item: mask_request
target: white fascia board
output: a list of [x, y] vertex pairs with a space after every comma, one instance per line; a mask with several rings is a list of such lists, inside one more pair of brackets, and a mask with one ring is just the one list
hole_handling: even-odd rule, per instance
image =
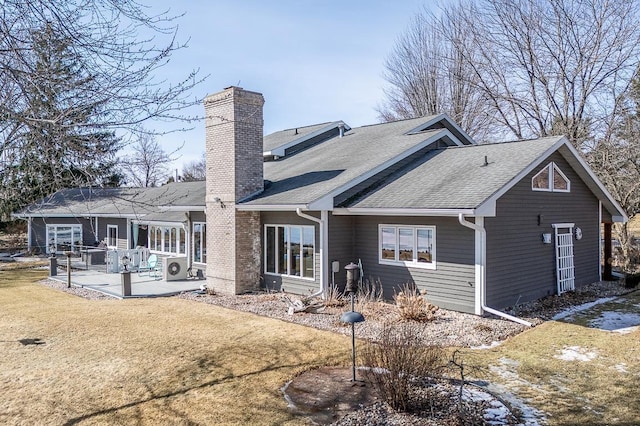
[[136, 224], [148, 225], [169, 226], [184, 225], [186, 221], [185, 222], [179, 221], [174, 222], [168, 221], [147, 220], [147, 221], [141, 219], [135, 220], [131, 219], [131, 223]]
[[398, 155], [392, 158], [378, 166], [342, 185], [320, 198], [309, 203], [309, 210], [334, 210], [333, 201], [334, 197], [338, 195], [381, 172], [396, 163], [411, 155], [437, 140], [447, 136], [451, 138], [456, 144], [461, 145], [458, 139], [447, 129], [438, 129], [435, 133], [420, 143], [415, 145]]
[[308, 205], [306, 204], [300, 204], [278, 205], [247, 205], [239, 204], [235, 205], [235, 209], [241, 211], [295, 211], [299, 208], [303, 210], [309, 210]]
[[337, 208], [332, 211], [332, 215], [353, 215], [382, 216], [429, 216], [434, 217], [449, 216], [458, 217], [459, 214], [463, 214], [466, 216], [473, 216], [476, 212], [472, 209], [418, 209], [396, 208]]
[[328, 131], [338, 127], [341, 125], [344, 125], [346, 131], [351, 129], [347, 124], [342, 121], [337, 121], [331, 123], [326, 126], [306, 135], [300, 137], [290, 142], [280, 146], [272, 150], [263, 152], [263, 156], [267, 157], [272, 156], [285, 157], [285, 150]]
[[198, 206], [157, 206], [159, 210], [166, 211], [199, 211], [204, 212], [205, 210], [205, 206], [201, 205], [196, 205]]
[[82, 213], [33, 213], [31, 214], [12, 214], [13, 217], [20, 218], [80, 218], [95, 217], [118, 218], [129, 218], [133, 219], [145, 215], [137, 214], [120, 214], [116, 213], [110, 214]]

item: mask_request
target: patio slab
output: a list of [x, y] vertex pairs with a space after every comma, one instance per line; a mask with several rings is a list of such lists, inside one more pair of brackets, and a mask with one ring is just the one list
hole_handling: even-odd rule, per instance
[[[120, 298], [158, 297], [175, 295], [182, 292], [199, 290], [201, 285], [205, 283], [205, 280], [197, 280], [193, 279], [173, 281], [168, 281], [156, 278], [147, 274], [140, 275], [136, 272], [130, 272], [131, 282], [131, 296], [123, 296], [122, 281], [121, 273], [106, 273], [93, 270], [73, 270], [71, 276], [71, 285], [94, 290], [109, 295]], [[63, 273], [49, 278], [60, 281], [66, 282], [68, 277]]]

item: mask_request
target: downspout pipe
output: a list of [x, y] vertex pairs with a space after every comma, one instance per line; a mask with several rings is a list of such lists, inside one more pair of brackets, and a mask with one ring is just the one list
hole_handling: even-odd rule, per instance
[[482, 271], [481, 271], [479, 279], [480, 283], [480, 299], [481, 309], [484, 311], [529, 327], [533, 327], [533, 324], [527, 321], [490, 307], [486, 306], [486, 278], [485, 274], [486, 260], [486, 229], [482, 226], [466, 220], [463, 213], [459, 213], [458, 218], [460, 224], [473, 230], [480, 233], [482, 241], [481, 260]]
[[320, 283], [319, 290], [308, 297], [314, 297], [321, 296], [324, 294], [326, 286], [325, 285], [325, 268], [324, 255], [325, 246], [327, 238], [325, 238], [327, 233], [327, 223], [326, 212], [324, 211], [321, 212], [321, 220], [315, 217], [302, 212], [301, 208], [296, 208], [296, 214], [300, 217], [310, 220], [319, 224], [320, 244], [319, 250], [320, 260]]

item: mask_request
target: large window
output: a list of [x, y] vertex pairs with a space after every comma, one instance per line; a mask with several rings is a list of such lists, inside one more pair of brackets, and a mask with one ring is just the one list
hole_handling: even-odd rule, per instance
[[117, 248], [118, 238], [118, 226], [116, 225], [107, 225], [107, 247], [110, 248]]
[[82, 225], [47, 225], [46, 228], [47, 240], [48, 244], [47, 251], [50, 252], [53, 246], [56, 253], [60, 253], [64, 251], [76, 251], [80, 249], [83, 241], [82, 234]]
[[311, 226], [271, 225], [265, 225], [265, 252], [264, 256], [265, 268], [266, 273], [285, 275], [313, 279], [315, 275], [315, 228]]
[[153, 225], [149, 227], [149, 249], [154, 252], [173, 254], [186, 254], [185, 247], [186, 241], [185, 232], [182, 226], [167, 226]]
[[387, 225], [379, 225], [379, 263], [384, 264], [399, 265], [432, 269], [436, 268], [435, 245], [435, 227], [431, 226]]
[[532, 190], [536, 191], [559, 192], [570, 192], [570, 182], [564, 174], [553, 161], [532, 178]]
[[193, 225], [193, 262], [202, 263], [206, 263], [206, 223], [196, 222]]

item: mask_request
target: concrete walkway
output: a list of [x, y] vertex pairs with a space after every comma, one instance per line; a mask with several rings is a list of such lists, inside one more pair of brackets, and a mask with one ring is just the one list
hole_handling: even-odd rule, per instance
[[[136, 272], [131, 272], [131, 296], [124, 296], [125, 297], [156, 297], [176, 295], [182, 292], [199, 290], [201, 285], [205, 283], [205, 280], [200, 280], [192, 279], [177, 281], [166, 281], [160, 277], [155, 278], [147, 273], [139, 274]], [[73, 270], [71, 276], [71, 285], [91, 289], [102, 293], [120, 298], [123, 298], [122, 277], [120, 273], [106, 273], [93, 270]], [[67, 278], [66, 273], [64, 273], [49, 278], [65, 282], [67, 282]]]

